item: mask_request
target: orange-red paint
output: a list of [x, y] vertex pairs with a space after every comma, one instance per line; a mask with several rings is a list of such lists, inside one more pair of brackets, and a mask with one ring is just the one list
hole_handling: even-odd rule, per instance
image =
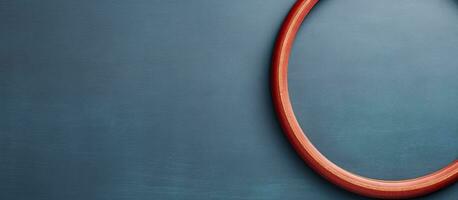
[[289, 56], [297, 32], [303, 20], [317, 2], [319, 0], [298, 0], [292, 8], [289, 14], [286, 18], [278, 37], [273, 56], [272, 83], [272, 93], [277, 115], [287, 137], [297, 152], [308, 164], [312, 168], [318, 173], [331, 182], [345, 189], [365, 196], [378, 198], [391, 199], [411, 198], [425, 195], [438, 190], [457, 181], [458, 179], [458, 160], [456, 160], [449, 165], [438, 171], [428, 175], [419, 178], [395, 181], [379, 180], [363, 177], [347, 171], [341, 168], [330, 161], [317, 150], [304, 133], [296, 119], [289, 97], [287, 73]]

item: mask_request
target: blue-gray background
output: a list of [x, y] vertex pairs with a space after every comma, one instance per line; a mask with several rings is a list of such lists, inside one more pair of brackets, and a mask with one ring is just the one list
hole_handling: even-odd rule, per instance
[[[10, 200], [29, 199], [87, 199], [364, 199], [333, 186], [316, 175], [297, 157], [282, 134], [273, 112], [268, 84], [271, 53], [276, 33], [294, 0], [201, 0], [67, 1], [0, 0], [0, 199]], [[436, 170], [458, 157], [458, 0], [344, 0], [322, 0], [303, 25], [292, 53], [290, 71], [290, 88], [293, 104], [301, 124], [317, 147], [334, 162], [353, 172], [374, 178], [395, 179], [416, 177]], [[458, 199], [458, 186], [454, 185], [425, 199]]]

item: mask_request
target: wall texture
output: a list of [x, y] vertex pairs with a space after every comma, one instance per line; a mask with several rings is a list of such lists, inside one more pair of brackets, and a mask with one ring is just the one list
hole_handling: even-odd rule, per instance
[[[339, 189], [318, 177], [295, 155], [277, 123], [270, 98], [269, 81], [270, 56], [277, 31], [294, 0], [191, 0], [144, 0], [122, 1], [96, 0], [65, 1], [0, 0], [0, 199], [72, 200], [165, 199], [365, 199]], [[303, 25], [292, 53], [290, 72], [290, 89], [297, 116], [310, 137], [320, 150], [332, 160], [350, 171], [375, 178], [394, 179], [416, 177], [436, 170], [458, 157], [458, 0], [384, 0], [322, 0]], [[458, 196], [457, 184], [423, 199], [452, 199]]]

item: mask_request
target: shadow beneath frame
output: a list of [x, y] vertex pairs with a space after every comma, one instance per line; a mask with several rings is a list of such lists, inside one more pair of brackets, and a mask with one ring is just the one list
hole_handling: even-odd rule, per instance
[[[283, 152], [288, 159], [294, 162], [294, 166], [298, 168], [298, 170], [304, 170], [304, 178], [313, 178], [313, 181], [320, 185], [320, 187], [327, 188], [322, 190], [336, 192], [340, 195], [347, 198], [360, 199], [366, 199], [366, 198], [346, 191], [330, 183], [317, 174], [307, 166], [304, 162], [296, 153], [285, 136], [280, 133], [284, 131], [282, 131], [275, 112], [273, 108], [273, 102], [271, 97], [271, 93], [269, 92], [268, 99], [267, 105], [271, 105], [271, 109], [272, 116], [276, 116], [271, 120], [274, 122], [272, 126], [279, 133], [274, 136], [278, 140], [278, 145], [284, 147], [285, 152]], [[314, 18], [318, 16], [316, 13], [319, 13], [321, 9], [325, 8], [332, 1], [326, 0], [320, 0], [319, 2], [311, 12], [307, 18]], [[449, 191], [456, 187], [456, 184], [443, 189], [438, 192], [425, 196], [424, 198], [440, 198], [447, 193], [442, 191]], [[270, 91], [270, 83], [271, 64], [269, 62], [269, 70], [267, 70], [269, 73], [269, 77], [268, 75], [265, 81], [269, 83], [267, 89]], [[450, 4], [458, 9], [458, 0], [450, 0]], [[307, 28], [307, 20], [305, 20], [301, 27], [301, 32], [305, 28]], [[272, 42], [271, 49], [274, 49], [274, 42]], [[280, 25], [278, 25], [278, 30], [280, 30]], [[272, 58], [273, 53], [272, 51], [271, 56]]]
[[[265, 75], [264, 80], [266, 86], [265, 89], [266, 93], [264, 98], [266, 101], [262, 104], [266, 105], [266, 110], [268, 110], [271, 122], [271, 128], [276, 134], [272, 136], [275, 140], [280, 149], [282, 149], [282, 154], [287, 158], [285, 159], [291, 161], [294, 169], [298, 171], [302, 171], [302, 177], [298, 177], [298, 179], [307, 179], [316, 183], [319, 184], [322, 189], [323, 190], [319, 192], [333, 193], [332, 196], [338, 196], [344, 199], [352, 199], [359, 200], [370, 199], [365, 197], [349, 192], [329, 182], [322, 177], [311, 169], [300, 157], [296, 152], [284, 134], [280, 124], [277, 117], [274, 107], [271, 90], [271, 78], [272, 62], [273, 52], [278, 34], [278, 31], [271, 40], [270, 53], [268, 58], [266, 58], [266, 69], [265, 71], [269, 73]], [[321, 0], [315, 7], [309, 15], [308, 17], [313, 17], [317, 10], [321, 9], [322, 5], [331, 1], [325, 0]], [[276, 30], [280, 31], [281, 25], [283, 24], [278, 24]], [[285, 12], [284, 19], [287, 15], [287, 12]]]

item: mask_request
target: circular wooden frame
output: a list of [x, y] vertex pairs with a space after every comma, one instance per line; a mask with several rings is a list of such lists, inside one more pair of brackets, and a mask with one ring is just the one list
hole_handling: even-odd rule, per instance
[[301, 157], [305, 160], [308, 165], [327, 180], [349, 191], [362, 195], [376, 198], [393, 199], [410, 198], [425, 195], [438, 190], [458, 181], [458, 160], [453, 161], [451, 164], [436, 172], [418, 178], [396, 181], [380, 180], [363, 177], [349, 172], [333, 163], [320, 153], [303, 132], [296, 118], [290, 101], [288, 87], [288, 76], [287, 72], [290, 52], [297, 32], [305, 17], [319, 0], [298, 0], [292, 8], [284, 22], [278, 37], [273, 56], [272, 80], [272, 93], [275, 107], [279, 120], [284, 131], [290, 142]]

